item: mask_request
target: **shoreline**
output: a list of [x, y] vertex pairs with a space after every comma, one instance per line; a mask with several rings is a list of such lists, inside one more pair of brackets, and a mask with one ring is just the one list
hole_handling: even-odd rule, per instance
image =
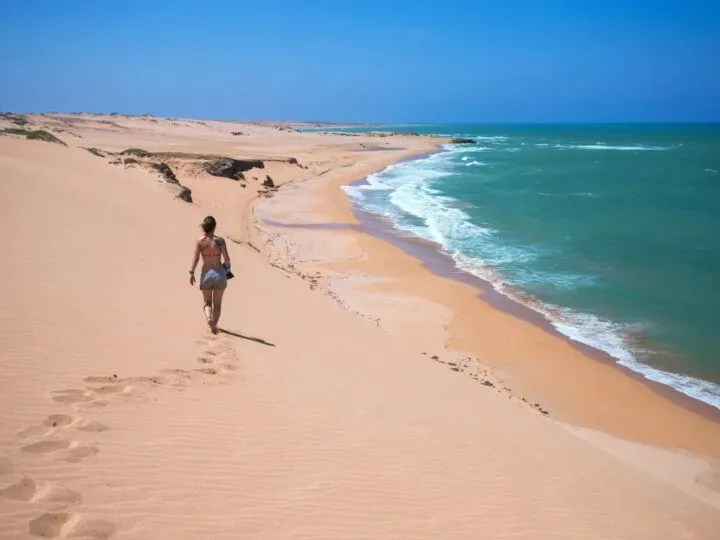
[[[359, 177], [334, 179], [316, 189], [323, 192], [325, 203], [319, 202], [324, 220], [318, 223], [290, 223], [256, 218], [256, 225], [262, 222], [271, 228], [338, 235], [343, 234], [355, 236], [366, 261], [382, 250], [380, 257], [391, 260], [364, 270], [364, 275], [383, 275], [394, 281], [389, 286], [367, 285], [366, 290], [381, 290], [421, 297], [443, 304], [442, 294], [430, 294], [431, 286], [421, 288], [403, 285], [403, 271], [408, 262], [399, 263], [399, 258], [411, 258], [420, 269], [419, 273], [455, 283], [454, 301], [459, 293], [463, 297], [461, 302], [445, 302], [453, 312], [452, 320], [444, 328], [447, 332], [445, 349], [461, 354], [471, 354], [502, 380], [512, 380], [512, 387], [519, 386], [521, 395], [531, 394], [530, 402], [540, 402], [554, 418], [568, 424], [601, 431], [627, 440], [670, 449], [682, 448], [706, 457], [720, 460], [720, 411], [711, 405], [686, 395], [670, 386], [646, 378], [641, 374], [620, 364], [608, 353], [571, 339], [555, 329], [546, 317], [494, 289], [491, 283], [460, 269], [433, 243], [396, 229], [376, 215], [362, 209], [342, 190], [342, 186], [363, 182], [370, 175], [401, 162], [419, 160], [441, 151], [443, 142], [437, 142], [434, 151], [419, 153], [396, 160]], [[647, 420], [649, 424], [633, 423], [633, 406], [626, 411], [631, 418], [626, 420], [622, 411], [617, 411], [608, 418], [601, 410], [604, 406], [620, 409], [618, 403], [604, 401], [613, 397], [595, 395], [596, 401], [588, 414], [586, 399], [577, 400], [569, 397], [582, 392], [573, 389], [572, 375], [575, 367], [562, 366], [564, 380], [560, 384], [532, 381], [533, 377], [522, 373], [528, 365], [490, 361], [483, 347], [473, 335], [472, 326], [463, 315], [481, 306], [492, 313], [501, 314], [531, 326], [552, 340], [558, 341], [585, 365], [580, 366], [584, 372], [611, 371], [610, 378], [621, 386], [625, 397], [631, 404], [642, 404], [642, 414], [634, 412]], [[320, 261], [313, 264], [326, 271], [353, 274], [361, 270], [359, 265]], [[659, 417], [666, 417], [671, 415], [673, 427], [667, 433], [656, 425]], [[716, 435], [696, 437], [697, 431], [688, 428], [688, 422], [702, 431]], [[307, 179], [295, 185], [303, 190], [312, 181]], [[640, 389], [637, 393], [655, 396], [650, 400], [641, 395], [634, 395], [632, 388]], [[368, 242], [369, 237], [386, 246], [378, 249], [376, 242]], [[348, 300], [342, 293], [337, 293], [343, 302]], [[602, 373], [602, 379], [609, 377]]]
[[613, 367], [626, 376], [634, 379], [648, 386], [660, 394], [687, 409], [720, 423], [720, 409], [680, 391], [669, 385], [648, 379], [640, 373], [620, 364], [617, 359], [607, 352], [574, 340], [556, 329], [550, 320], [542, 314], [506, 295], [494, 288], [492, 283], [457, 267], [451, 257], [443, 252], [440, 245], [395, 228], [380, 216], [367, 211], [354, 203], [354, 212], [363, 224], [353, 229], [377, 238], [393, 245], [421, 261], [428, 270], [439, 277], [455, 280], [469, 285], [478, 290], [477, 299], [492, 307], [514, 317], [522, 319], [563, 340], [583, 354], [594, 360]]

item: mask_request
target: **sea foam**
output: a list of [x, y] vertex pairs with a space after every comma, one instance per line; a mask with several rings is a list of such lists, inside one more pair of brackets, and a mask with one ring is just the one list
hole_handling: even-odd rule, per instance
[[635, 146], [617, 146], [602, 144], [594, 144], [590, 145], [586, 144], [574, 145], [555, 144], [552, 148], [565, 149], [590, 150], [604, 150], [627, 151], [659, 151], [670, 150], [670, 147], [648, 146], [637, 145]]
[[[368, 177], [366, 183], [345, 187], [346, 192], [364, 209], [387, 218], [395, 227], [439, 244], [445, 253], [452, 257], [457, 268], [489, 282], [495, 290], [543, 315], [555, 329], [569, 339], [607, 353], [619, 363], [650, 380], [670, 386], [691, 397], [720, 408], [720, 385], [688, 376], [664, 371], [640, 361], [638, 355], [646, 352], [634, 348], [631, 337], [634, 329], [593, 315], [542, 302], [522, 290], [522, 283], [546, 283], [554, 287], [568, 288], [584, 286], [592, 282], [592, 277], [564, 275], [559, 273], [543, 274], [527, 270], [511, 277], [503, 274], [500, 268], [509, 262], [527, 269], [538, 254], [532, 249], [506, 245], [497, 240], [496, 231], [473, 224], [465, 210], [468, 206], [434, 188], [433, 183], [452, 176], [457, 165], [482, 164], [463, 155], [468, 152], [487, 151], [490, 147], [446, 145], [443, 151], [423, 159], [396, 164]], [[554, 145], [558, 148], [586, 150], [666, 150], [666, 147], [632, 146], [594, 145]], [[503, 143], [506, 137], [475, 137], [475, 139]], [[594, 196], [590, 192], [573, 195]]]

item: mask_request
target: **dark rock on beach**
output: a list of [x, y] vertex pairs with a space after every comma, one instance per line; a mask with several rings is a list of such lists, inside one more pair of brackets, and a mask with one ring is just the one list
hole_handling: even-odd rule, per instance
[[466, 138], [454, 138], [449, 142], [452, 144], [474, 144], [476, 141], [474, 139]]
[[266, 179], [263, 183], [262, 185], [266, 187], [273, 188], [275, 187], [275, 184], [272, 178], [268, 175], [266, 175]]
[[223, 177], [238, 180], [243, 177], [242, 173], [253, 168], [264, 168], [264, 163], [260, 160], [238, 160], [230, 158], [221, 158], [212, 161], [207, 164], [205, 168], [206, 172], [214, 176]]

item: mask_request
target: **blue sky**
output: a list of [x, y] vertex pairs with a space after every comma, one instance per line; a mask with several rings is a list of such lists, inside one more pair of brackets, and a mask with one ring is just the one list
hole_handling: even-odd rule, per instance
[[3, 0], [0, 4], [0, 66], [0, 110], [119, 112], [205, 118], [287, 119], [400, 122], [575, 122], [720, 121], [720, 1], [466, 0], [264, 1], [79, 1]]

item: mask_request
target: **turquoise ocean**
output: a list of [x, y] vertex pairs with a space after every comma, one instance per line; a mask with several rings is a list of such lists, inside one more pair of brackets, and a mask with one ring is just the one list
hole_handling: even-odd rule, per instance
[[568, 338], [608, 353], [619, 363], [650, 379], [670, 386], [687, 395], [720, 408], [720, 125], [460, 125], [385, 126], [381, 129], [474, 138], [475, 144], [444, 146], [441, 151], [424, 158], [396, 164], [345, 189], [359, 209], [384, 217], [389, 226], [435, 243], [454, 260], [456, 267], [490, 282], [496, 290], [538, 312]]

